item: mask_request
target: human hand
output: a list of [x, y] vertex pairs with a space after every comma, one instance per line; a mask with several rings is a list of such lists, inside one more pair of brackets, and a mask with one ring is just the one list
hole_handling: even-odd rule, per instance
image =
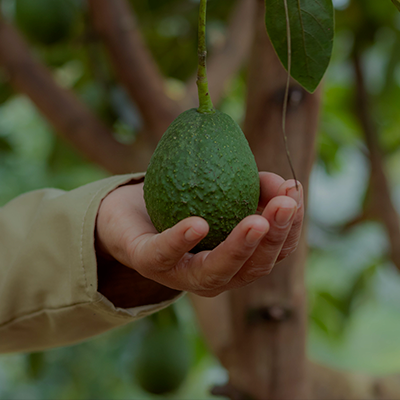
[[201, 296], [212, 297], [230, 289], [242, 287], [270, 273], [276, 263], [285, 258], [295, 250], [298, 244], [304, 215], [303, 192], [300, 183], [298, 192], [292, 179], [287, 181], [275, 174], [260, 172], [261, 191], [258, 214], [246, 217], [236, 226], [227, 239], [213, 250], [193, 254], [189, 251], [207, 235], [209, 227], [206, 221], [199, 217], [190, 217], [161, 233], [156, 231], [147, 213], [143, 195], [143, 183], [123, 186], [110, 193], [103, 201], [100, 207], [97, 220], [97, 246], [103, 254], [110, 256], [146, 278], [169, 288], [191, 292]]

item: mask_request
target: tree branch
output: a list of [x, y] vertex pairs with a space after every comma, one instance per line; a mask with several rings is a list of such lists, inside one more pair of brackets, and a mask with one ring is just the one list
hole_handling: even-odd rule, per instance
[[121, 81], [140, 111], [145, 125], [145, 129], [155, 145], [172, 120], [181, 112], [180, 106], [165, 94], [163, 79], [150, 53], [144, 45], [134, 17], [126, 0], [89, 0], [89, 5], [95, 29], [101, 37], [110, 55], [111, 61]]
[[25, 94], [31, 99], [60, 135], [66, 139], [91, 160], [113, 173], [125, 173], [131, 171], [135, 166], [134, 154], [130, 148], [117, 142], [112, 136], [110, 131], [85, 107], [71, 91], [62, 88], [55, 83], [50, 72], [33, 57], [27, 45], [17, 31], [4, 20], [0, 19], [0, 64], [7, 74], [11, 84], [16, 90]]
[[[238, 0], [234, 10], [230, 18], [227, 31], [227, 39], [223, 47], [212, 56], [208, 62], [207, 72], [212, 100], [216, 105], [220, 100], [224, 93], [226, 83], [234, 75], [247, 59], [251, 48], [252, 30], [256, 5], [255, 0]], [[182, 102], [185, 108], [190, 108], [198, 105], [197, 88], [196, 82], [197, 76], [196, 74], [188, 81], [186, 95]]]
[[396, 266], [400, 271], [400, 225], [399, 216], [392, 202], [390, 187], [385, 171], [383, 158], [378, 140], [378, 134], [376, 124], [372, 117], [369, 93], [366, 88], [365, 77], [362, 69], [360, 57], [356, 48], [353, 54], [353, 62], [356, 80], [356, 112], [363, 131], [366, 143], [368, 148], [371, 168], [371, 195], [372, 203], [371, 207], [373, 211], [384, 224], [390, 241], [391, 249], [391, 259]]

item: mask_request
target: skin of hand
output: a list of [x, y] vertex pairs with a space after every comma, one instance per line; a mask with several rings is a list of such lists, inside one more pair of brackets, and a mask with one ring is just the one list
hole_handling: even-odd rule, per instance
[[[209, 228], [207, 222], [199, 217], [189, 217], [161, 234], [156, 231], [147, 213], [143, 196], [143, 183], [120, 187], [109, 194], [102, 202], [98, 213], [96, 231], [96, 246], [103, 259], [115, 260], [140, 274], [141, 278], [154, 282], [156, 286], [191, 292], [200, 296], [213, 297], [225, 291], [245, 286], [270, 273], [276, 263], [285, 258], [295, 250], [299, 241], [304, 215], [303, 187], [298, 183], [298, 191], [294, 180], [286, 181], [274, 173], [260, 172], [261, 193], [257, 215], [248, 216], [237, 225], [226, 240], [213, 250], [193, 254], [189, 251], [207, 235]], [[134, 291], [130, 286], [130, 294]]]

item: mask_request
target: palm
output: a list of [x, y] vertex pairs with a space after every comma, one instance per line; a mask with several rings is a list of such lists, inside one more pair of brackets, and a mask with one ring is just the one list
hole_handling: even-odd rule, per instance
[[249, 216], [240, 222], [227, 239], [212, 251], [204, 251], [194, 255], [189, 251], [208, 234], [208, 223], [199, 217], [190, 217], [180, 222], [172, 228], [159, 234], [152, 224], [143, 199], [143, 183], [120, 187], [104, 199], [99, 212], [97, 227], [99, 241], [103, 250], [123, 264], [139, 272], [142, 276], [174, 289], [189, 291], [204, 296], [214, 296], [224, 291], [246, 285], [269, 273], [276, 263], [287, 256], [296, 249], [300, 235], [304, 212], [302, 192], [296, 190], [294, 181], [285, 181], [275, 174], [260, 172], [261, 192], [258, 215]]

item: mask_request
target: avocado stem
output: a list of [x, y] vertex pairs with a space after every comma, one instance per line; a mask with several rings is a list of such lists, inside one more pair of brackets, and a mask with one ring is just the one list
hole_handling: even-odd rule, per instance
[[206, 22], [207, 0], [200, 0], [200, 6], [198, 28], [198, 72], [197, 81], [199, 101], [199, 105], [198, 112], [204, 114], [211, 114], [216, 113], [210, 96], [209, 91], [206, 68], [206, 57], [207, 53], [206, 42]]

